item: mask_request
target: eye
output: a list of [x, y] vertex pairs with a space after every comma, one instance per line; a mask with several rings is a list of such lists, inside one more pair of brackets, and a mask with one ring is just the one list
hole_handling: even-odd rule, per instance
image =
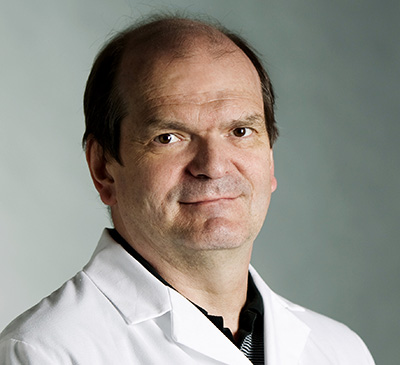
[[252, 134], [253, 132], [254, 131], [250, 128], [244, 127], [238, 127], [240, 128], [235, 128], [232, 133], [236, 137], [246, 137]]
[[164, 144], [169, 144], [174, 143], [180, 141], [180, 140], [175, 134], [171, 133], [167, 133], [159, 135], [155, 139], [154, 137], [154, 142], [166, 145]]

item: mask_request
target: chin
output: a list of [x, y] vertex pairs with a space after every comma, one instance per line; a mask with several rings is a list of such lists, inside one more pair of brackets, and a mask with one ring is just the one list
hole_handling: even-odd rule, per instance
[[205, 222], [201, 228], [196, 229], [192, 226], [186, 233], [182, 235], [182, 230], [180, 238], [185, 246], [194, 250], [218, 250], [233, 249], [250, 244], [254, 241], [256, 235], [251, 234], [248, 226], [245, 227], [243, 223], [221, 222], [220, 219]]

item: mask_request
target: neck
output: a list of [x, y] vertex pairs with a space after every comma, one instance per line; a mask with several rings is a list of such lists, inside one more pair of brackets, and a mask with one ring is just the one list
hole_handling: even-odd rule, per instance
[[197, 252], [183, 260], [178, 260], [169, 261], [164, 257], [159, 257], [156, 255], [147, 255], [143, 251], [143, 256], [168, 283], [189, 300], [204, 309], [210, 314], [224, 317], [224, 326], [230, 329], [234, 336], [237, 332], [239, 327], [239, 319], [240, 313], [246, 301], [247, 295], [248, 273], [252, 244], [238, 248], [227, 250], [210, 250]]
[[208, 270], [206, 273], [195, 273], [195, 275], [165, 275], [166, 279], [175, 289], [192, 302], [203, 308], [211, 315], [222, 316], [224, 320], [224, 326], [230, 329], [234, 337], [239, 329], [239, 317], [242, 309], [245, 304], [247, 296], [248, 276], [248, 265], [239, 270], [237, 266], [232, 271], [225, 267], [227, 270], [216, 270], [212, 272]]

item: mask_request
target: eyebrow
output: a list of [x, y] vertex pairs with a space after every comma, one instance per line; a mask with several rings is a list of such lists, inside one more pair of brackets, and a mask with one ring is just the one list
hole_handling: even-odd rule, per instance
[[188, 126], [184, 123], [176, 120], [172, 120], [155, 118], [150, 118], [145, 121], [144, 125], [144, 129], [148, 130], [151, 134], [152, 131], [161, 130], [180, 130], [188, 132], [189, 130]]
[[232, 127], [230, 128], [243, 126], [244, 123], [246, 127], [250, 127], [265, 126], [265, 119], [263, 115], [258, 113], [256, 114], [252, 114], [247, 116], [243, 118], [233, 120], [227, 123]]

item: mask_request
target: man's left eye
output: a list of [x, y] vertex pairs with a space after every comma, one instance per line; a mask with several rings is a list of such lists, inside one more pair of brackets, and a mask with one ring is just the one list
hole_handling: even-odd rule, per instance
[[162, 144], [170, 144], [176, 142], [177, 142], [180, 140], [175, 134], [171, 133], [166, 133], [158, 136], [153, 140], [156, 142]]
[[239, 137], [246, 137], [252, 134], [253, 132], [254, 131], [250, 128], [245, 127], [241, 127], [239, 128], [235, 128], [232, 133], [233, 133], [234, 136]]

